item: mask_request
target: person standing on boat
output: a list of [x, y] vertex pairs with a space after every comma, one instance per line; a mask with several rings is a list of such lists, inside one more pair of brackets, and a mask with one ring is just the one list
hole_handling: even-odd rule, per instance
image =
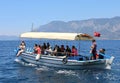
[[94, 40], [93, 38], [92, 43], [90, 53], [92, 55], [91, 59], [96, 59], [96, 58], [97, 50], [96, 52], [97, 46], [95, 38]]
[[18, 57], [21, 53], [25, 51], [25, 49], [26, 45], [24, 41], [23, 40], [19, 46], [19, 48], [16, 56]]

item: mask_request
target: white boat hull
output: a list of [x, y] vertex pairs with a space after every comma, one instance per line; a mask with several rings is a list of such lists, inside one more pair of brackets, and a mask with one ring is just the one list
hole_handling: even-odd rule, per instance
[[57, 58], [57, 56], [43, 55], [42, 54], [41, 58], [37, 61], [36, 62], [35, 55], [33, 55], [26, 53], [22, 53], [21, 56], [22, 59], [27, 62], [30, 63], [38, 65], [43, 65], [51, 67], [61, 68], [70, 69], [78, 69], [76, 70], [81, 69], [87, 69], [85, 68], [90, 69], [88, 68], [92, 69], [91, 68], [95, 69], [93, 68], [104, 69], [111, 69], [111, 65], [113, 61], [114, 57], [112, 57], [109, 59], [104, 59], [90, 60], [81, 61], [79, 60], [69, 60], [68, 58], [67, 63], [63, 63], [63, 57], [58, 56]]

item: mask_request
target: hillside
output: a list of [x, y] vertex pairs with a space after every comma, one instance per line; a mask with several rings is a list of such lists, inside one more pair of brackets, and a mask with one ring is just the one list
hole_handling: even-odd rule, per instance
[[66, 22], [62, 21], [53, 21], [47, 24], [43, 25], [36, 29], [33, 30], [38, 32], [40, 31], [47, 32], [71, 32], [82, 33], [86, 33], [92, 35], [93, 35], [94, 32], [97, 31], [101, 33], [101, 37], [98, 39], [112, 39], [110, 40], [116, 39], [120, 39], [120, 17], [115, 17], [111, 18], [100, 18], [94, 19], [96, 18], [86, 20], [74, 21], [70, 21]]

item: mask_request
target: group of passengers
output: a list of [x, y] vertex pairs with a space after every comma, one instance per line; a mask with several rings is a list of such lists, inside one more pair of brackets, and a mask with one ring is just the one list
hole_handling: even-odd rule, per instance
[[[64, 45], [58, 46], [60, 45], [55, 45], [55, 46], [52, 50], [52, 48], [49, 43], [45, 44], [47, 43], [43, 43], [43, 45], [38, 45], [36, 44], [35, 43], [34, 49], [34, 53], [38, 53], [36, 51], [36, 45], [39, 46], [37, 48], [39, 47], [41, 52], [39, 53], [43, 55], [48, 55], [61, 56], [67, 55], [71, 56], [75, 56], [78, 55], [78, 52], [76, 47], [74, 46], [72, 46], [72, 50], [67, 44], [65, 49]], [[37, 50], [38, 50], [39, 49], [37, 49]]]
[[58, 46], [60, 45], [55, 45], [54, 50], [53, 48], [52, 54], [56, 56], [64, 56], [65, 55], [74, 56], [78, 55], [78, 52], [76, 47], [74, 46], [73, 45], [71, 49], [67, 44], [65, 49], [64, 45]]
[[[77, 56], [78, 54], [77, 48], [73, 45], [71, 49], [67, 44], [65, 49], [64, 45], [58, 46], [60, 45], [54, 45], [56, 46], [52, 49], [49, 43], [43, 43], [43, 45], [41, 45], [35, 44], [33, 50], [34, 48], [34, 52], [32, 53], [37, 54], [36, 59], [39, 59], [41, 54], [43, 55], [47, 55], [62, 56], [66, 55], [71, 56]], [[103, 59], [105, 54], [105, 49], [101, 49], [100, 48], [99, 53], [98, 55], [96, 48], [97, 50], [97, 45], [95, 40], [92, 40], [91, 51], [90, 49], [91, 58], [89, 58], [93, 60], [94, 59]], [[19, 56], [21, 53], [25, 51], [25, 49], [26, 45], [24, 41], [22, 41], [19, 47], [19, 49], [16, 56]]]

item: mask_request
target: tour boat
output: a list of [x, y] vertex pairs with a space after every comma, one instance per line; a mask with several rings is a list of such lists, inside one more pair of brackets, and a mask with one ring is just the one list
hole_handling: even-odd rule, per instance
[[[42, 65], [46, 66], [58, 68], [69, 69], [77, 69], [75, 70], [84, 69], [92, 69], [90, 68], [95, 69], [95, 68], [100, 69], [111, 69], [111, 66], [114, 59], [114, 56], [109, 56], [108, 58], [108, 54], [107, 56], [106, 54], [104, 59], [100, 59], [92, 60], [88, 57], [83, 55], [73, 56], [67, 56], [66, 54], [63, 56], [55, 56], [48, 54], [50, 55], [44, 55], [46, 54], [40, 55], [42, 56], [38, 59], [40, 60], [36, 60], [36, 55], [34, 54], [30, 54], [32, 53], [26, 51], [24, 52], [20, 55], [21, 59], [28, 63], [35, 64], [35, 65], [44, 66]], [[75, 40], [79, 41], [83, 39], [86, 40], [92, 40], [93, 38], [93, 37], [86, 35], [88, 36], [83, 36], [84, 35], [82, 33], [62, 33], [46, 32], [26, 32], [28, 33], [24, 33], [19, 36], [22, 38], [30, 38], [45, 39], [43, 38], [47, 39], [51, 39], [66, 40], [72, 40], [76, 41]], [[82, 34], [82, 36], [81, 37], [81, 34]], [[84, 38], [80, 38], [82, 37], [83, 37]]]

